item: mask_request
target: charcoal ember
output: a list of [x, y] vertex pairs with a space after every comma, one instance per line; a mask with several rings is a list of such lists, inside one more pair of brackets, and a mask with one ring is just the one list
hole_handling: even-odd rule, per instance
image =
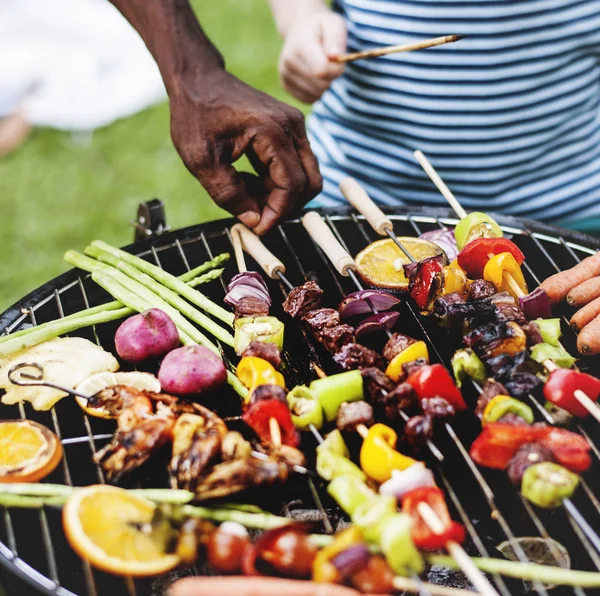
[[302, 321], [308, 325], [313, 333], [319, 338], [321, 331], [326, 328], [334, 327], [340, 324], [340, 316], [337, 310], [330, 308], [321, 308], [309, 312], [302, 317]]
[[508, 463], [507, 470], [509, 478], [513, 484], [520, 486], [525, 472], [532, 465], [545, 462], [556, 462], [553, 453], [549, 448], [537, 443], [530, 443], [522, 445]]
[[376, 367], [381, 366], [381, 358], [378, 353], [366, 347], [356, 343], [348, 343], [343, 346], [340, 351], [333, 355], [333, 360], [346, 370], [352, 370], [361, 368]]
[[513, 425], [528, 425], [527, 421], [517, 414], [513, 413], [507, 413], [495, 422], [506, 424]]
[[493, 379], [488, 379], [484, 384], [476, 405], [475, 414], [481, 419], [485, 408], [491, 400], [498, 395], [507, 395], [508, 391], [506, 387], [499, 382]]
[[384, 372], [377, 368], [373, 367], [361, 369], [363, 384], [363, 389], [366, 400], [372, 404], [384, 403], [387, 395], [395, 389], [395, 383]]
[[292, 289], [283, 304], [283, 308], [286, 313], [293, 317], [301, 317], [313, 310], [319, 307], [323, 293], [323, 290], [313, 281], [308, 281], [302, 285]]
[[268, 302], [260, 298], [253, 296], [247, 296], [240, 299], [235, 307], [235, 318], [266, 316], [269, 314], [269, 308], [270, 306]]
[[328, 351], [334, 354], [340, 351], [344, 345], [355, 342], [355, 329], [351, 326], [346, 324], [342, 324], [334, 327], [329, 327], [322, 330], [320, 336], [320, 340]]
[[384, 412], [387, 418], [392, 419], [396, 417], [400, 411], [410, 411], [416, 409], [419, 403], [417, 396], [412, 386], [406, 382], [402, 382], [395, 387], [393, 391], [387, 394], [384, 406]]
[[428, 364], [427, 360], [421, 358], [410, 362], [402, 364], [402, 371], [401, 380], [404, 380], [419, 370], [419, 369]]
[[386, 343], [382, 351], [382, 355], [386, 360], [390, 361], [409, 346], [417, 341], [412, 338], [399, 333], [394, 333]]
[[414, 447], [422, 447], [425, 443], [433, 437], [433, 423], [427, 416], [417, 415], [410, 418], [406, 423], [404, 430], [404, 436], [409, 444]]
[[341, 431], [355, 431], [358, 425], [364, 425], [368, 427], [374, 425], [373, 407], [365, 401], [356, 401], [358, 402], [343, 403], [340, 407], [336, 420], [336, 426]]
[[277, 385], [267, 384], [263, 385], [259, 385], [252, 393], [250, 399], [250, 404], [260, 401], [272, 399], [277, 399], [287, 404], [287, 395], [285, 390]]
[[540, 343], [543, 343], [543, 339], [540, 330], [539, 326], [536, 322], [532, 321], [526, 323], [521, 326], [527, 338], [527, 344], [529, 348]]
[[485, 280], [479, 279], [472, 282], [469, 287], [468, 299], [472, 301], [482, 300], [488, 298], [492, 297], [496, 292], [496, 288], [493, 283]]
[[540, 378], [538, 378], [535, 374], [524, 372], [520, 373], [518, 372], [510, 376], [510, 379], [505, 382], [507, 388], [512, 396], [523, 399], [538, 389], [543, 384]]
[[443, 422], [452, 418], [456, 412], [452, 405], [444, 399], [438, 396], [430, 398], [425, 398], [419, 401], [424, 415], [434, 422]]
[[498, 323], [513, 321], [520, 325], [526, 324], [527, 320], [521, 308], [515, 304], [501, 303], [494, 306], [496, 307], [495, 318]]
[[281, 356], [279, 350], [276, 345], [270, 342], [264, 342], [257, 340], [253, 340], [242, 353], [242, 357], [257, 357], [267, 361], [272, 364], [275, 369], [279, 369], [281, 362]]

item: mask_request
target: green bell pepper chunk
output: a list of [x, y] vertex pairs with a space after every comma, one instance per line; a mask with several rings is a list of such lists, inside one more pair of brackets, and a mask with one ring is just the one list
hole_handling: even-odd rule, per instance
[[555, 508], [560, 506], [564, 500], [571, 496], [579, 484], [579, 477], [564, 467], [552, 462], [544, 462], [528, 466], [523, 476], [521, 488], [522, 495], [537, 506], [544, 508]]
[[541, 363], [548, 359], [553, 361], [559, 367], [568, 369], [572, 368], [577, 359], [572, 356], [561, 346], [556, 346], [545, 343], [540, 343], [532, 347], [530, 356], [534, 360]]
[[360, 506], [373, 500], [378, 495], [366, 485], [365, 482], [354, 476], [337, 476], [328, 484], [327, 491], [343, 510], [351, 517]]
[[316, 465], [316, 469], [319, 476], [325, 480], [330, 481], [339, 476], [350, 476], [358, 478], [362, 481], [366, 481], [366, 475], [360, 468], [349, 459], [339, 454], [324, 448], [323, 450], [317, 450]]
[[493, 398], [483, 412], [483, 423], [487, 424], [496, 422], [504, 416], [508, 414], [514, 414], [524, 419], [529, 424], [533, 424], [534, 420], [534, 415], [532, 409], [526, 404], [512, 397], [499, 395]]
[[559, 340], [562, 334], [560, 320], [559, 318], [552, 318], [550, 319], [536, 319], [534, 322], [538, 325], [544, 343], [557, 347], [560, 345]]
[[291, 413], [293, 423], [299, 430], [306, 430], [312, 425], [317, 429], [321, 429], [323, 425], [323, 411], [322, 407], [318, 401], [315, 393], [310, 389], [304, 385], [300, 385], [293, 388], [287, 395], [287, 400]]
[[276, 318], [271, 316], [261, 316], [257, 317], [243, 317], [236, 320], [234, 324], [234, 347], [236, 354], [241, 355], [248, 345], [255, 340], [275, 344], [279, 350], [282, 350], [284, 339], [284, 324]]
[[332, 452], [345, 458], [349, 458], [350, 456], [347, 446], [339, 429], [335, 429], [327, 435], [322, 443], [317, 446], [317, 452], [327, 450]]
[[408, 576], [421, 573], [424, 568], [424, 562], [412, 539], [411, 530], [413, 522], [410, 516], [405, 513], [398, 513], [387, 521], [381, 537], [381, 549], [386, 558], [389, 565], [396, 574], [403, 576]]
[[480, 238], [486, 238], [503, 237], [503, 232], [496, 222], [487, 214], [480, 212], [472, 212], [462, 219], [457, 225], [454, 232], [458, 249], [460, 250], [471, 241]]
[[316, 396], [324, 411], [326, 421], [330, 422], [334, 420], [342, 403], [347, 402], [359, 401], [363, 399], [363, 383], [362, 376], [359, 370], [350, 371], [333, 375], [320, 379], [315, 380], [310, 384], [310, 389], [315, 392]]
[[378, 495], [369, 501], [363, 503], [357, 507], [351, 517], [353, 524], [357, 526], [361, 531], [366, 541], [372, 543], [379, 545], [385, 528], [390, 520], [397, 515], [397, 501], [395, 497], [390, 495]]
[[487, 376], [484, 364], [474, 352], [470, 349], [458, 349], [455, 353], [451, 361], [457, 387], [461, 387], [463, 382], [468, 376], [479, 383], [485, 382]]

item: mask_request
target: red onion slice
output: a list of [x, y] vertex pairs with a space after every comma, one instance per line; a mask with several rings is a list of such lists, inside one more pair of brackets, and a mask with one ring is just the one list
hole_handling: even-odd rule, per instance
[[436, 256], [426, 258], [421, 261], [413, 262], [403, 265], [403, 269], [405, 277], [410, 281], [411, 279], [417, 271], [417, 269], [420, 263], [424, 263], [431, 260], [439, 262], [443, 266], [447, 265], [446, 259], [444, 255], [434, 255]]
[[552, 317], [552, 310], [550, 300], [545, 290], [539, 287], [529, 294], [529, 295], [519, 298], [519, 304], [525, 315], [528, 320], [532, 320], [540, 318], [545, 319]]
[[392, 294], [383, 291], [375, 290], [362, 290], [347, 295], [341, 302], [338, 309], [342, 319], [346, 319], [357, 315], [370, 313], [374, 312], [367, 301], [378, 311], [383, 312], [389, 310], [398, 304], [400, 300]]
[[440, 247], [446, 254], [449, 261], [453, 261], [457, 256], [459, 252], [455, 239], [453, 230], [435, 230], [423, 233], [420, 237], [422, 239], [433, 243]]
[[424, 487], [435, 487], [435, 480], [432, 472], [423, 463], [419, 462], [402, 471], [394, 470], [392, 473], [392, 477], [380, 486], [380, 494], [395, 496], [399, 502], [408, 492], [417, 488]]
[[355, 331], [356, 338], [381, 330], [383, 326], [391, 329], [394, 327], [400, 315], [398, 312], [380, 312], [372, 315], [363, 320], [358, 326]]
[[228, 286], [228, 292], [224, 298], [224, 302], [232, 307], [236, 307], [240, 299], [247, 297], [254, 297], [262, 300], [271, 306], [272, 302], [265, 282], [261, 275], [256, 272], [242, 272], [233, 277]]
[[351, 546], [338, 554], [331, 560], [331, 562], [339, 572], [342, 578], [350, 577], [365, 567], [369, 560], [370, 554], [368, 548], [363, 544], [356, 544], [358, 545]]

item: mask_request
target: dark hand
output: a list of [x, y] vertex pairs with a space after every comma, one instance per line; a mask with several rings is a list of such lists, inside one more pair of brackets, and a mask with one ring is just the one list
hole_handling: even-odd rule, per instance
[[[175, 93], [171, 93], [171, 130], [173, 141], [182, 159], [192, 174], [200, 181], [217, 205], [235, 215], [258, 234], [263, 234], [278, 223], [293, 210], [298, 209], [320, 192], [322, 181], [317, 162], [306, 136], [304, 119], [300, 111], [248, 86], [225, 71], [217, 70], [205, 76], [179, 84]], [[258, 174], [237, 172], [232, 164], [245, 154]]]

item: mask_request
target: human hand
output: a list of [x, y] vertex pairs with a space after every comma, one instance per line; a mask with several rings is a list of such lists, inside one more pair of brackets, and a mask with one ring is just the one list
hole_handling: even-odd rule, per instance
[[329, 60], [346, 52], [347, 40], [347, 30], [345, 21], [341, 16], [326, 8], [316, 12], [305, 13], [291, 21], [284, 35], [284, 44], [279, 63], [279, 72], [283, 86], [292, 96], [305, 103], [314, 103], [328, 89], [334, 79], [343, 73], [344, 65]]
[[[174, 144], [187, 168], [198, 179], [217, 205], [235, 215], [257, 234], [263, 234], [294, 210], [300, 208], [320, 192], [322, 185], [318, 164], [307, 139], [303, 117], [300, 111], [248, 86], [223, 70], [216, 69], [202, 77], [185, 77], [174, 92], [170, 92], [171, 108], [171, 132]], [[236, 171], [233, 165], [243, 155], [247, 156], [257, 174]]]

